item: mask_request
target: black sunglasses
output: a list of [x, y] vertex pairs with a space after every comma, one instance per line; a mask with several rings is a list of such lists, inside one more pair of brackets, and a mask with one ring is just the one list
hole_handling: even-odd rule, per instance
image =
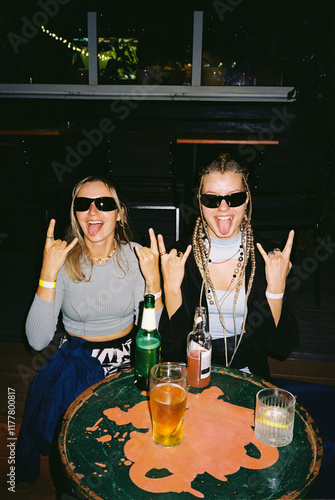
[[200, 198], [201, 202], [205, 207], [213, 209], [219, 207], [222, 201], [224, 199], [229, 207], [237, 207], [242, 205], [246, 201], [247, 197], [247, 192], [238, 192], [232, 194], [223, 196], [211, 194], [201, 194]]
[[76, 197], [74, 201], [74, 211], [83, 212], [88, 210], [93, 202], [98, 211], [104, 211], [108, 212], [117, 209], [117, 205], [113, 197], [99, 197], [94, 199], [83, 197]]

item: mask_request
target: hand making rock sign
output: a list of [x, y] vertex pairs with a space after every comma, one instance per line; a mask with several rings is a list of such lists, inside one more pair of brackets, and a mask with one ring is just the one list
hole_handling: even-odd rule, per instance
[[294, 237], [294, 231], [291, 229], [286, 244], [283, 250], [276, 248], [270, 252], [266, 253], [261, 244], [257, 242], [257, 247], [263, 257], [265, 264], [265, 271], [267, 283], [267, 291], [273, 294], [280, 294], [284, 292], [287, 277], [292, 267], [292, 263], [290, 261], [290, 257], [292, 249]]
[[[149, 229], [150, 243], [150, 247], [144, 247], [140, 248], [139, 245], [135, 245], [135, 251], [139, 259], [140, 268], [145, 280], [146, 284], [146, 293], [150, 293], [155, 295], [160, 293], [161, 289], [160, 281], [159, 266], [159, 253], [158, 248], [157, 241], [154, 230], [151, 228]], [[156, 298], [156, 309], [160, 309], [162, 306], [162, 300], [161, 296]]]
[[[56, 222], [55, 219], [51, 219], [48, 227], [43, 255], [43, 260], [40, 278], [43, 282], [52, 283], [56, 281], [58, 273], [62, 267], [69, 252], [78, 242], [78, 238], [74, 238], [70, 244], [60, 239], [54, 240], [54, 231]], [[39, 286], [37, 294], [42, 299], [47, 301], [54, 300], [54, 294], [51, 292], [55, 289]]]
[[161, 260], [161, 267], [165, 293], [165, 304], [169, 317], [171, 317], [175, 311], [179, 308], [182, 302], [181, 285], [184, 277], [186, 261], [192, 250], [192, 245], [188, 245], [184, 253], [180, 252], [173, 248], [168, 254], [166, 250], [163, 236], [160, 233], [157, 238], [158, 242], [159, 252]]
[[267, 284], [266, 295], [276, 326], [278, 323], [281, 315], [282, 307], [282, 298], [283, 298], [286, 285], [286, 279], [292, 267], [290, 260], [294, 237], [294, 231], [291, 229], [286, 244], [283, 250], [276, 248], [271, 251], [266, 253], [261, 244], [257, 242], [257, 247], [263, 258], [265, 263], [265, 273]]

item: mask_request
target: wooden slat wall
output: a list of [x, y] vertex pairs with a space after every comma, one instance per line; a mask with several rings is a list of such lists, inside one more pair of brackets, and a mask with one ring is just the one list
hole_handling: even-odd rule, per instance
[[[7, 440], [8, 435], [7, 420], [7, 403], [8, 387], [15, 389], [16, 401], [16, 437], [18, 434], [22, 417], [26, 395], [30, 384], [36, 371], [46, 357], [52, 353], [50, 347], [35, 355], [30, 354], [21, 343], [0, 342], [0, 394], [1, 398], [0, 415], [0, 470], [1, 474], [0, 487], [0, 499], [12, 499], [14, 494], [8, 491], [7, 476], [9, 470]], [[272, 376], [328, 385], [335, 387], [335, 372], [333, 363], [328, 363], [291, 359], [281, 362], [269, 359]], [[40, 478], [35, 484], [21, 483], [16, 487], [16, 498], [23, 500], [56, 500], [55, 487], [50, 476], [48, 457], [42, 457]]]

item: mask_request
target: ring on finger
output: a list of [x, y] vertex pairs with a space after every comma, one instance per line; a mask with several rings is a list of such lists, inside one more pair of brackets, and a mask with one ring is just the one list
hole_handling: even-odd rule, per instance
[[268, 255], [270, 257], [271, 257], [275, 254], [273, 252], [269, 252]]
[[55, 239], [51, 236], [47, 235], [46, 238], [53, 239]]
[[161, 253], [160, 251], [160, 256], [162, 256], [166, 254], [167, 252], [166, 251], [162, 251]]

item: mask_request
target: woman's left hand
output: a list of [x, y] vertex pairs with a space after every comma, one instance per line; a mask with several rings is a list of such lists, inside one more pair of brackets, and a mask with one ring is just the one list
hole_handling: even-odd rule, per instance
[[135, 250], [137, 255], [139, 259], [140, 267], [147, 284], [152, 285], [158, 280], [160, 283], [159, 264], [159, 253], [157, 241], [156, 236], [154, 231], [151, 227], [149, 230], [150, 242], [150, 248], [146, 247], [141, 248], [137, 245], [135, 245]]
[[265, 272], [267, 283], [267, 291], [276, 294], [282, 293], [285, 291], [286, 279], [292, 267], [292, 263], [290, 262], [290, 258], [294, 237], [294, 231], [291, 229], [286, 244], [282, 252], [277, 248], [268, 253], [266, 253], [261, 244], [257, 242], [257, 247], [265, 262]]

